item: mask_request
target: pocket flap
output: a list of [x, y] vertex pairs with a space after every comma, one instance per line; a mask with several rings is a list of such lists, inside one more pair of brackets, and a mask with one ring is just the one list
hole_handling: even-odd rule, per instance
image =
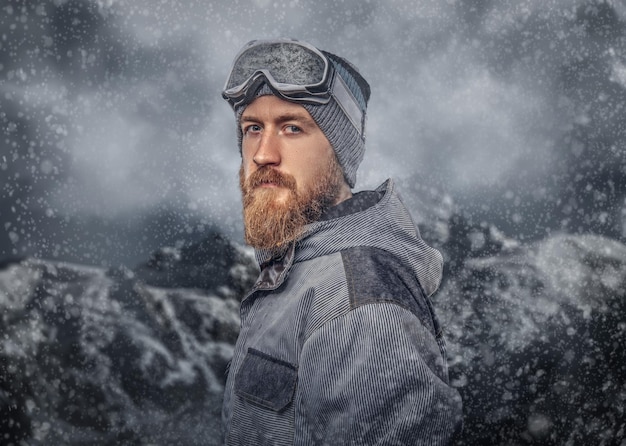
[[297, 368], [293, 365], [252, 348], [249, 348], [242, 364], [236, 375], [234, 387], [235, 394], [247, 400], [266, 408], [279, 412], [285, 409], [293, 398], [297, 380]]

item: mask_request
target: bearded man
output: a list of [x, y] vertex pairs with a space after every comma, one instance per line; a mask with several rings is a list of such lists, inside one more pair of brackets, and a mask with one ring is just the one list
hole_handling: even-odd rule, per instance
[[223, 410], [226, 444], [231, 445], [410, 445], [450, 445], [461, 429], [462, 411], [459, 393], [449, 384], [444, 338], [429, 298], [441, 282], [442, 258], [439, 252], [425, 244], [390, 179], [375, 190], [353, 193], [357, 169], [363, 157], [365, 116], [371, 88], [354, 66], [342, 58], [294, 39], [250, 41], [236, 57], [222, 95], [234, 109], [242, 161], [239, 175], [243, 199], [246, 242], [254, 247], [261, 270], [259, 279], [240, 305], [241, 329], [228, 374]]

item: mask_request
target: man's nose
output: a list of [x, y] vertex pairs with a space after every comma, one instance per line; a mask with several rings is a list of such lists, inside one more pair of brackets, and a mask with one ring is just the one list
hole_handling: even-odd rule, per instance
[[270, 131], [264, 131], [260, 139], [258, 147], [254, 155], [253, 160], [258, 166], [269, 165], [280, 165], [280, 150], [278, 137]]

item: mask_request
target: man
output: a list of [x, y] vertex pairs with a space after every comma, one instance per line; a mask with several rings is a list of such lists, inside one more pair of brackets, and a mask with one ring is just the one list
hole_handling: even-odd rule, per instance
[[460, 432], [461, 404], [458, 393], [448, 382], [444, 340], [429, 299], [441, 283], [442, 256], [424, 243], [389, 179], [376, 190], [352, 194], [357, 168], [363, 157], [365, 114], [370, 92], [369, 84], [348, 61], [298, 40], [251, 41], [237, 54], [223, 94], [235, 111], [241, 155], [240, 183], [243, 197], [246, 242], [254, 247], [261, 270], [260, 278], [241, 304], [241, 329], [228, 375], [223, 410], [226, 444], [265, 445], [410, 445], [446, 445]]

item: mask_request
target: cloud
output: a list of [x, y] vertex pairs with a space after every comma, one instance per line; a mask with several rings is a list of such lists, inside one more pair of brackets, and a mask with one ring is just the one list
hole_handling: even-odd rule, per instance
[[[618, 93], [626, 88], [622, 39], [626, 11], [621, 2], [527, 0], [510, 4], [484, 1], [394, 0], [386, 2], [320, 0], [257, 1], [238, 4], [200, 0], [186, 2], [114, 1], [79, 2], [71, 0], [5, 8], [1, 29], [10, 38], [0, 50], [0, 74], [4, 108], [14, 107], [14, 115], [5, 114], [7, 138], [2, 153], [18, 153], [19, 163], [8, 164], [1, 179], [12, 189], [18, 188], [13, 178], [18, 171], [30, 186], [20, 186], [29, 197], [28, 212], [53, 212], [61, 216], [121, 220], [138, 213], [148, 215], [156, 209], [185, 209], [183, 220], [215, 221], [227, 231], [240, 231], [240, 202], [236, 176], [239, 163], [232, 112], [219, 96], [233, 56], [248, 39], [284, 36], [297, 37], [343, 56], [357, 65], [373, 88], [368, 115], [366, 157], [358, 176], [357, 188], [372, 188], [389, 176], [422, 181], [448, 191], [462, 205], [470, 207], [534, 181], [545, 188], [555, 171], [564, 178], [564, 140], [584, 121], [619, 139], [616, 124], [624, 115], [617, 108], [602, 104], [593, 90], [610, 84]], [[7, 209], [15, 205], [16, 195], [4, 195], [0, 204]], [[598, 67], [592, 83], [582, 81], [581, 73], [591, 76], [591, 67]], [[30, 225], [23, 230], [31, 234], [47, 229]], [[578, 141], [572, 146], [584, 149], [585, 143]]]

